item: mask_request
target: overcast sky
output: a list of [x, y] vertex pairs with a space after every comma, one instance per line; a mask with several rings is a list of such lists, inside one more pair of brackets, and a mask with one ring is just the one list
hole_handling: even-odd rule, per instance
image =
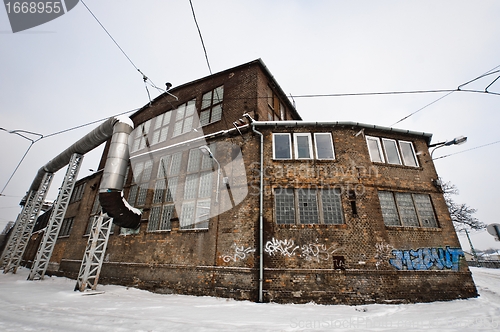
[[[493, 69], [500, 70], [500, 2], [495, 0], [469, 1], [335, 1], [287, 0], [277, 1], [192, 0], [213, 73], [261, 58], [286, 93], [294, 95], [297, 108], [305, 121], [354, 121], [390, 127], [403, 117], [424, 108], [393, 127], [433, 133], [433, 142], [440, 142], [462, 135], [469, 137], [467, 144], [438, 149], [433, 156], [452, 155], [435, 161], [439, 176], [459, 187], [460, 193], [454, 200], [478, 209], [476, 216], [486, 224], [499, 223], [497, 190], [500, 186], [498, 171], [500, 143], [474, 148], [500, 141], [500, 95], [469, 92], [455, 92], [434, 103], [446, 93], [300, 98], [299, 95], [453, 89]], [[143, 106], [148, 100], [142, 77], [80, 2], [73, 10], [49, 23], [13, 35], [4, 7], [0, 9], [0, 128], [23, 130], [48, 135]], [[175, 86], [210, 75], [188, 0], [167, 1], [153, 0], [142, 1], [86, 0], [85, 2], [138, 68], [160, 87], [169, 81]], [[28, 189], [39, 168], [97, 125], [92, 125], [42, 139], [34, 144], [0, 198], [0, 230], [20, 212], [19, 201]], [[4, 187], [30, 144], [30, 140], [0, 130], [0, 191]], [[478, 249], [500, 248], [500, 244], [484, 231], [470, 236]], [[86, 156], [79, 177], [88, 176], [96, 168], [102, 147]], [[490, 75], [462, 88], [483, 91], [498, 76]], [[54, 180], [47, 199], [55, 199], [65, 170], [60, 170]], [[488, 89], [500, 94], [500, 80]], [[468, 244], [462, 240], [464, 250], [468, 250]], [[159, 94], [150, 89], [153, 98]]]

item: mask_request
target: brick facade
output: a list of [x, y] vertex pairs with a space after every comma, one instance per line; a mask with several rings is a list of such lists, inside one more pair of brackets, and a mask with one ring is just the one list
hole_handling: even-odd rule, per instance
[[[136, 128], [147, 121], [196, 98], [195, 107], [199, 116], [202, 108], [202, 95], [220, 86], [224, 87], [222, 117], [218, 121], [177, 136], [132, 155], [131, 170], [134, 162], [151, 161], [151, 177], [144, 192], [140, 229], [132, 234], [115, 227], [108, 243], [100, 281], [138, 287], [158, 292], [217, 296], [258, 301], [261, 281], [263, 302], [347, 304], [433, 301], [478, 296], [464, 258], [441, 192], [434, 184], [437, 175], [428, 151], [430, 135], [350, 123], [319, 123], [291, 122], [302, 120], [261, 61], [257, 60], [169, 90], [177, 99], [165, 93], [131, 116]], [[211, 160], [210, 169], [196, 173], [200, 194], [202, 174], [211, 179], [211, 196], [193, 201], [194, 221], [205, 220], [199, 209], [201, 202], [207, 202], [210, 215], [204, 227], [186, 226], [187, 205], [176, 204], [168, 225], [164, 229], [152, 230], [151, 226], [159, 207], [158, 198], [158, 175], [165, 155], [172, 155], [168, 146], [174, 146], [183, 153], [179, 163], [181, 171], [176, 180], [177, 196], [187, 197], [191, 150], [197, 150], [200, 144], [213, 146], [215, 159], [220, 163], [222, 173], [219, 178], [217, 165]], [[66, 217], [76, 217], [70, 235], [59, 239], [51, 259], [51, 273], [77, 278], [88, 236], [84, 235], [95, 203], [101, 171], [78, 182], [86, 184], [83, 198], [69, 206]], [[407, 197], [430, 198], [431, 209], [437, 223], [436, 227], [390, 226], [385, 222], [379, 196], [380, 192], [403, 193]], [[273, 154], [273, 133], [289, 134], [295, 149], [300, 134], [310, 134], [309, 143], [316, 142], [315, 133], [328, 134], [333, 140], [334, 158], [278, 159]], [[412, 143], [418, 166], [393, 165], [386, 162], [372, 162], [366, 136]], [[277, 192], [284, 188], [294, 195], [293, 212], [296, 222], [282, 223], [280, 214], [292, 212], [277, 209]], [[264, 165], [260, 165], [260, 136], [248, 125], [233, 127], [245, 112], [255, 119], [255, 129], [262, 132]], [[325, 221], [333, 212], [331, 200], [338, 200], [324, 194], [331, 188], [340, 194], [335, 223]], [[123, 197], [129, 198], [137, 180], [130, 170]], [[263, 243], [259, 241], [259, 198], [263, 194]], [[301, 190], [316, 195], [317, 199], [303, 202]], [[307, 221], [312, 216], [301, 209], [318, 213], [318, 222]], [[263, 253], [263, 279], [259, 281], [261, 249]], [[102, 170], [108, 150], [106, 145], [100, 165]], [[176, 119], [172, 116], [169, 132], [173, 132]], [[259, 188], [261, 171], [264, 178], [262, 193]], [[219, 191], [215, 186], [217, 177], [220, 181]]]

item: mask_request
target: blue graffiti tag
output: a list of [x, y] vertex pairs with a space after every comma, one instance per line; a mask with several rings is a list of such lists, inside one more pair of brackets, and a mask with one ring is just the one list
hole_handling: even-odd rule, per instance
[[406, 266], [406, 270], [427, 270], [434, 266], [440, 270], [447, 269], [451, 269], [454, 271], [458, 271], [459, 262], [459, 258], [464, 256], [463, 251], [459, 248], [451, 248], [447, 246], [444, 248], [421, 248], [417, 250], [392, 250], [392, 254], [396, 257], [389, 260], [390, 264], [399, 270], [403, 270]]

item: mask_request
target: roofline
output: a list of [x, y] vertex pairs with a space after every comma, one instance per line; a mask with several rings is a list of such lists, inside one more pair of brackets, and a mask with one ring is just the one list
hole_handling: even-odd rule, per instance
[[280, 127], [282, 126], [287, 127], [310, 126], [325, 127], [346, 126], [359, 127], [363, 129], [371, 129], [401, 134], [405, 134], [415, 136], [420, 136], [425, 138], [428, 145], [430, 144], [432, 137], [431, 133], [413, 131], [389, 127], [374, 125], [367, 124], [356, 122], [345, 121], [325, 122], [301, 121], [253, 121], [252, 124], [256, 126], [263, 127]]
[[[151, 102], [153, 104], [159, 100], [173, 94], [177, 91], [182, 89], [190, 85], [195, 84], [199, 82], [204, 81], [213, 77], [219, 76], [244, 67], [252, 65], [259, 65], [265, 73], [272, 81], [275, 85], [276, 89], [281, 97], [295, 116], [302, 120], [302, 118], [296, 109], [290, 101], [276, 80], [262, 60], [261, 58], [233, 67], [224, 70], [189, 82], [180, 85], [172, 88], [156, 97]], [[135, 112], [130, 116], [131, 118], [143, 111], [145, 109], [150, 107], [150, 102], [148, 103]]]

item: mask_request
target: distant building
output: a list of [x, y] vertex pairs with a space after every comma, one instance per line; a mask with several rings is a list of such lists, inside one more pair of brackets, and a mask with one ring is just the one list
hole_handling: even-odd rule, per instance
[[[130, 162], [124, 194], [129, 204], [143, 211], [138, 229], [114, 228], [110, 237], [100, 278], [101, 282], [135, 286], [157, 292], [216, 296], [265, 302], [347, 304], [410, 302], [445, 300], [478, 296], [451, 220], [428, 149], [431, 134], [350, 122], [304, 122], [263, 63], [257, 60], [171, 89], [131, 116], [136, 128], [129, 138]], [[79, 271], [93, 217], [100, 213], [98, 189], [109, 148], [109, 141], [104, 151], [99, 171], [77, 182], [51, 258], [51, 273], [75, 278]]]

